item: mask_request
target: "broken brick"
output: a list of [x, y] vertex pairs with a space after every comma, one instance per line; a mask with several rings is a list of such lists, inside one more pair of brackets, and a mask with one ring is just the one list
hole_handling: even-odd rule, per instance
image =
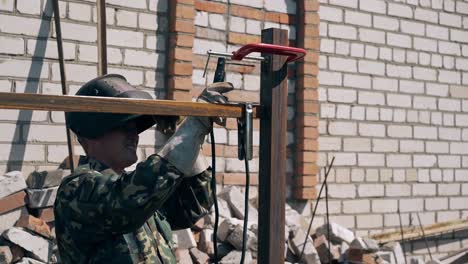
[[189, 251], [192, 258], [193, 263], [198, 264], [204, 264], [209, 263], [209, 256], [205, 253], [196, 248], [191, 248]]
[[25, 197], [26, 199], [26, 194], [23, 190], [14, 194], [5, 197], [0, 199], [0, 214], [2, 214], [13, 210], [22, 207], [26, 204]]
[[35, 217], [31, 215], [23, 215], [18, 221], [15, 226], [20, 227], [22, 227], [41, 235], [47, 238], [51, 238], [51, 232], [49, 227], [45, 221], [41, 219]]

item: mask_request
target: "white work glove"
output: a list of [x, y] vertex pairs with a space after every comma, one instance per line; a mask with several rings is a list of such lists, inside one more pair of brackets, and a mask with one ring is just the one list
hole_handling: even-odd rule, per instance
[[[225, 96], [223, 94], [233, 90], [234, 88], [231, 82], [219, 82], [217, 83], [213, 83], [211, 84], [206, 88], [202, 92], [197, 99], [197, 102], [218, 103], [219, 103], [223, 104], [228, 103], [228, 98]], [[221, 126], [225, 126], [226, 124], [226, 118], [217, 117], [212, 119], [212, 121]]]
[[[212, 120], [208, 117], [187, 117], [181, 124], [173, 136], [171, 137], [158, 154], [166, 159], [187, 177], [196, 176], [208, 168], [208, 164], [200, 151], [206, 135], [212, 130]], [[197, 99], [198, 102], [217, 103], [227, 103], [228, 99], [222, 94], [233, 89], [232, 84], [226, 82], [224, 83], [216, 83], [207, 87]], [[225, 120], [222, 118], [214, 118], [213, 121], [221, 125], [225, 124]]]

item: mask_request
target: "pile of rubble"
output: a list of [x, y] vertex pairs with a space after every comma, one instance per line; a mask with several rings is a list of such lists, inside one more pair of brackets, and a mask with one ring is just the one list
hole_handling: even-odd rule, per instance
[[[0, 177], [0, 263], [21, 263], [25, 264], [58, 263], [59, 259], [55, 238], [53, 207], [58, 187], [64, 177], [71, 171], [59, 169], [53, 171], [33, 172], [26, 179], [20, 172], [14, 171]], [[355, 237], [353, 232], [335, 223], [326, 224], [312, 231], [305, 244], [309, 220], [286, 204], [285, 249], [285, 258], [288, 263], [322, 264], [329, 263], [358, 263], [423, 264], [424, 260], [415, 258], [405, 263], [405, 256], [399, 243], [395, 242], [380, 245], [373, 239]], [[218, 201], [220, 218], [217, 236], [217, 247], [219, 263], [228, 264], [240, 263], [243, 239], [244, 195], [239, 188], [230, 186], [218, 193]], [[213, 235], [214, 231], [214, 212], [201, 219], [190, 229], [174, 231], [175, 252], [179, 263], [187, 264], [194, 263], [209, 263], [214, 255]], [[245, 263], [257, 263], [257, 245], [258, 225], [257, 196], [250, 199], [248, 229], [247, 233]], [[465, 251], [449, 257], [439, 262], [426, 262], [429, 263], [462, 263], [450, 261], [467, 255]]]
[[[335, 223], [322, 226], [313, 231], [306, 241], [306, 236], [309, 220], [286, 204], [285, 250], [285, 258], [288, 263], [301, 263], [314, 264], [337, 263], [390, 263], [394, 264], [405, 263], [405, 256], [399, 243], [394, 242], [379, 246], [377, 242], [370, 239], [357, 237], [349, 230]], [[243, 242], [242, 238], [244, 210], [244, 195], [237, 187], [228, 187], [218, 194], [220, 221], [217, 237], [218, 241], [218, 257], [223, 264], [240, 262], [241, 251]], [[180, 263], [206, 263], [213, 255], [213, 244], [211, 240], [213, 233], [213, 222], [214, 215], [210, 215], [198, 222], [194, 228], [175, 232], [175, 236], [178, 243], [177, 255]], [[257, 251], [257, 233], [258, 227], [256, 221], [249, 221], [248, 226], [246, 246], [248, 250], [246, 254], [245, 263], [256, 263]], [[252, 198], [249, 208], [249, 219], [256, 220], [258, 216], [256, 198]]]
[[29, 175], [26, 180], [20, 171], [12, 171], [0, 177], [0, 232], [2, 235], [0, 239], [0, 263], [21, 263], [28, 264], [57, 262], [57, 249], [55, 241], [53, 206], [55, 199], [58, 187], [61, 182], [63, 177], [70, 174], [70, 170], [63, 170], [59, 169], [54, 171], [34, 172]]
[[[286, 204], [285, 249], [285, 263], [328, 264], [326, 263], [362, 264], [436, 264], [465, 263], [449, 261], [449, 257], [441, 261], [435, 260], [425, 262], [421, 257], [411, 257], [405, 261], [405, 255], [401, 246], [398, 242], [389, 242], [381, 245], [375, 239], [356, 237], [352, 231], [335, 223], [325, 224], [311, 231], [305, 244], [307, 231], [310, 219], [302, 215]], [[240, 263], [242, 244], [242, 238], [244, 210], [244, 195], [237, 187], [227, 187], [218, 194], [220, 221], [217, 238], [218, 242], [218, 258], [222, 264]], [[201, 220], [191, 229], [176, 231], [175, 236], [179, 246], [176, 251], [179, 263], [208, 263], [209, 259], [213, 257], [213, 242], [212, 244], [214, 213]], [[257, 235], [258, 227], [255, 220], [258, 219], [257, 198], [253, 197], [250, 201], [249, 212], [249, 219], [246, 245], [247, 249], [245, 263], [257, 263]], [[468, 252], [466, 249], [458, 253], [458, 261], [462, 254]]]

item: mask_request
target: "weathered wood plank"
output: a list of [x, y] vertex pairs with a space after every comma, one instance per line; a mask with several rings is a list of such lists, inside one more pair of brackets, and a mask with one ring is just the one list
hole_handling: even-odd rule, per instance
[[[456, 220], [452, 221], [444, 222], [426, 226], [423, 227], [424, 231], [424, 235], [427, 237], [437, 234], [447, 233], [454, 231], [468, 229], [468, 218], [466, 219]], [[398, 231], [381, 233], [372, 235], [371, 238], [376, 240], [380, 243], [384, 243], [392, 241], [401, 241], [401, 232], [399, 229]], [[407, 228], [403, 228], [404, 239], [407, 240], [423, 238], [423, 232], [419, 226]]]
[[[212, 104], [192, 102], [165, 100], [154, 100], [104, 97], [78, 96], [51, 95], [18, 93], [8, 93], [0, 92], [0, 109], [11, 109], [34, 110], [55, 111], [78, 112], [95, 112], [126, 113], [156, 115], [183, 116], [195, 116], [224, 117], [237, 118], [242, 117], [242, 106], [231, 104]], [[260, 106], [254, 106], [254, 117], [259, 117], [260, 113]]]

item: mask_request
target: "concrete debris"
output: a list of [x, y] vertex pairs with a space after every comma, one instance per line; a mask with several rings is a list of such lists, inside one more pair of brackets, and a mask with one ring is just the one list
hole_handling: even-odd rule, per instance
[[26, 181], [28, 188], [35, 189], [40, 189], [52, 187], [59, 186], [63, 178], [69, 175], [70, 175], [71, 171], [70, 170], [66, 170], [58, 169], [59, 170], [48, 171], [44, 171], [40, 172], [36, 171], [32, 172], [28, 177]]
[[0, 263], [12, 263], [13, 261], [13, 256], [11, 250], [8, 246], [0, 246]]
[[14, 226], [21, 217], [21, 216], [29, 214], [26, 207], [21, 207], [16, 209], [15, 209], [6, 213], [0, 214], [0, 234], [7, 230], [8, 229]]
[[232, 251], [234, 250], [234, 247], [228, 243], [219, 243], [218, 246], [218, 259], [221, 259], [227, 255]]
[[176, 258], [177, 262], [177, 263], [184, 264], [193, 264], [192, 259], [190, 255], [190, 253], [188, 249], [177, 249], [175, 253]]
[[[330, 223], [329, 225], [325, 224], [320, 227], [316, 229], [316, 235], [319, 236], [324, 235], [333, 242], [336, 243], [340, 243], [344, 241], [345, 242], [349, 244], [353, 241], [355, 237], [353, 232], [346, 228], [341, 226], [341, 225], [334, 223]], [[330, 238], [326, 236], [328, 236], [328, 226], [329, 226]]]
[[[222, 197], [224, 197], [233, 213], [233, 216], [239, 219], [244, 219], [245, 207], [244, 200], [245, 196], [240, 191], [237, 187], [232, 186], [232, 187], [225, 188], [228, 190], [223, 190], [221, 198]], [[256, 222], [258, 218], [258, 211], [251, 205], [249, 205], [249, 214], [248, 212], [249, 221], [254, 221]]]
[[377, 242], [378, 241], [372, 240], [374, 239], [362, 238], [358, 237], [354, 239], [349, 246], [349, 248], [354, 249], [362, 250], [362, 251], [370, 253], [374, 253], [378, 251], [379, 251], [379, 246]]
[[[243, 226], [241, 225], [237, 225], [232, 232], [228, 236], [226, 241], [230, 243], [232, 245], [238, 250], [242, 250], [243, 240]], [[255, 251], [257, 251], [257, 238], [255, 234], [249, 230], [247, 230], [247, 235], [246, 248]]]
[[10, 195], [23, 190], [27, 188], [25, 179], [20, 171], [13, 171], [1, 176], [0, 177], [0, 198], [3, 198]]
[[[231, 252], [221, 259], [220, 264], [236, 264], [240, 263], [242, 252], [240, 251], [231, 251]], [[245, 254], [245, 260], [244, 258], [246, 264], [250, 264], [252, 261], [252, 256], [250, 252], [248, 250]]]
[[26, 189], [26, 182], [24, 179], [23, 174], [19, 171], [12, 171], [2, 176], [0, 176], [0, 198], [2, 198]]
[[196, 241], [193, 234], [190, 229], [181, 229], [183, 230], [179, 230], [173, 231], [173, 240], [176, 241], [179, 249], [189, 249], [197, 246]]
[[199, 249], [204, 252], [211, 256], [214, 254], [213, 234], [213, 230], [211, 229], [203, 229], [200, 233], [200, 237], [198, 245], [198, 249]]
[[27, 189], [28, 199], [28, 206], [31, 208], [38, 208], [51, 207], [53, 206], [55, 201], [58, 188], [58, 186], [49, 188], [41, 189]]
[[[285, 211], [285, 215], [286, 227], [293, 230], [300, 229], [307, 230], [309, 225], [309, 220], [307, 220], [304, 216], [300, 214], [295, 210], [287, 204], [286, 203]], [[313, 229], [311, 233], [316, 233]]]
[[52, 247], [50, 241], [46, 239], [34, 235], [20, 228], [14, 227], [6, 231], [3, 235], [6, 239], [22, 248], [32, 255], [36, 259], [45, 262], [49, 261], [50, 252]]
[[466, 247], [454, 253], [453, 253], [439, 259], [440, 260], [444, 263], [459, 264], [464, 263], [468, 263], [468, 247]]
[[[53, 205], [58, 187], [63, 178], [69, 174], [69, 170], [58, 169], [53, 171], [33, 172], [25, 181], [21, 172], [10, 172], [0, 177], [0, 233], [6, 239], [0, 238], [0, 263], [21, 263], [26, 264], [49, 263], [60, 263], [55, 237]], [[356, 237], [352, 231], [335, 223], [324, 224], [316, 229], [312, 228], [306, 241], [306, 234], [309, 224], [312, 204], [308, 202], [295, 202], [292, 207], [286, 204], [285, 209], [285, 263], [296, 263], [315, 264], [338, 263], [350, 264], [354, 263], [377, 264], [405, 264], [405, 257], [401, 245], [396, 242], [390, 242], [380, 246], [377, 241], [367, 238]], [[219, 264], [240, 263], [243, 239], [244, 195], [238, 187], [227, 187], [219, 193], [218, 203], [220, 216], [217, 236], [214, 242], [214, 208], [191, 228], [173, 232], [177, 264], [209, 263], [213, 261], [215, 242], [217, 247]], [[258, 237], [258, 211], [253, 205], [258, 200], [253, 191], [250, 199], [247, 238], [247, 247], [245, 263], [257, 263]], [[426, 262], [419, 258], [410, 258], [408, 264], [431, 264], [436, 263], [451, 264], [468, 263], [468, 247], [455, 253], [431, 262]], [[303, 247], [305, 251], [300, 258]]]
[[25, 257], [23, 258], [18, 262], [15, 264], [43, 264], [46, 262], [42, 262], [31, 258]]
[[409, 264], [425, 264], [424, 260], [420, 257], [412, 257], [410, 260]]
[[241, 220], [233, 218], [227, 218], [220, 221], [217, 234], [219, 240], [223, 242], [226, 241], [226, 240], [230, 233], [234, 230], [237, 225], [242, 225], [243, 223]]
[[393, 252], [384, 251], [380, 251], [376, 253], [378, 255], [385, 261], [388, 263], [392, 264], [396, 264], [397, 263], [394, 255]]
[[228, 203], [228, 202], [222, 199], [218, 199], [218, 206], [219, 216], [225, 218], [231, 218], [232, 216]]
[[396, 263], [405, 263], [405, 256], [402, 248], [399, 242], [390, 242], [385, 244], [381, 247], [382, 252], [383, 251], [388, 251], [392, 252], [394, 258]]
[[204, 264], [209, 263], [209, 261], [210, 257], [205, 253], [196, 248], [192, 248], [189, 250], [193, 263], [198, 264]]
[[299, 259], [301, 255], [302, 249], [305, 248], [301, 259], [301, 263], [312, 264], [320, 264], [320, 260], [317, 252], [313, 244], [313, 242], [310, 236], [307, 238], [307, 242], [304, 248], [304, 244], [306, 236], [306, 232], [302, 230], [297, 230], [288, 241], [288, 244], [291, 248], [296, 257], [295, 259]]

